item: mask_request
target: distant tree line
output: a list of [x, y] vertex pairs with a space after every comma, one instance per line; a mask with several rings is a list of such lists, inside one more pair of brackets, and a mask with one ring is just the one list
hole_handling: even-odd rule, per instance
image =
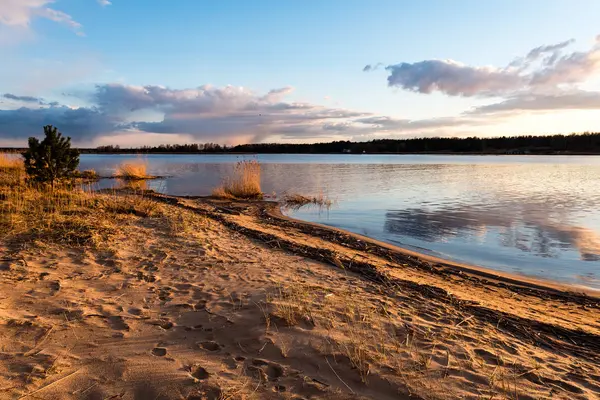
[[94, 149], [84, 149], [83, 152], [100, 153], [181, 153], [190, 153], [213, 152], [223, 152], [228, 150], [230, 148], [214, 143], [207, 143], [203, 144], [195, 143], [190, 144], [162, 144], [158, 146], [143, 146], [135, 148], [122, 148], [118, 145], [112, 145], [100, 146]]
[[80, 149], [81, 153], [291, 153], [304, 154], [351, 153], [355, 154], [370, 153], [389, 153], [393, 154], [412, 153], [451, 153], [486, 154], [600, 154], [600, 133], [582, 133], [566, 135], [521, 136], [482, 138], [478, 137], [458, 138], [448, 138], [440, 137], [405, 139], [380, 139], [363, 142], [339, 141], [323, 143], [301, 144], [267, 143], [248, 144], [233, 146], [220, 145], [215, 143], [196, 144], [179, 144], [152, 146], [145, 146], [134, 148], [121, 148], [117, 146], [101, 146], [94, 149]]
[[327, 143], [303, 144], [249, 144], [232, 147], [229, 151], [236, 152], [269, 153], [463, 153], [498, 154], [513, 153], [550, 154], [571, 153], [600, 154], [600, 133], [583, 133], [583, 134], [536, 136], [526, 136], [483, 138], [472, 137], [466, 138], [443, 138], [439, 137], [407, 139], [381, 139], [364, 142], [339, 141]]

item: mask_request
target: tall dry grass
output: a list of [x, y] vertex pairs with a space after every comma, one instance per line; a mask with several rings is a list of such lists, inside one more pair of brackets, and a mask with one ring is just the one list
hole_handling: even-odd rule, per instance
[[124, 162], [118, 165], [114, 176], [120, 179], [127, 180], [138, 180], [149, 179], [153, 176], [149, 176], [147, 172], [148, 168], [148, 163], [144, 160], [139, 159], [132, 161]]
[[0, 153], [0, 170], [15, 169], [20, 169], [24, 168], [24, 164], [23, 159], [19, 154], [5, 153]]
[[255, 160], [244, 160], [236, 163], [232, 176], [228, 177], [220, 186], [214, 189], [212, 193], [214, 197], [225, 198], [248, 199], [261, 199], [263, 195], [260, 184], [261, 172], [261, 166], [259, 162]]
[[[27, 181], [23, 160], [18, 154], [2, 154], [0, 156], [0, 239], [25, 240], [34, 240], [39, 239], [51, 242], [72, 245], [101, 244], [106, 236], [118, 229], [118, 223], [123, 217], [134, 215], [143, 217], [156, 215], [158, 208], [158, 204], [139, 193], [122, 193], [115, 191], [111, 193], [99, 193], [92, 190], [90, 186], [84, 183], [98, 179], [98, 175], [93, 169], [76, 173], [74, 180], [64, 180], [53, 186]], [[120, 165], [119, 173], [131, 179], [140, 179], [147, 176], [145, 162]]]
[[25, 173], [24, 162], [22, 158], [19, 154], [5, 153], [0, 153], [0, 186], [9, 186], [20, 185], [25, 180]]

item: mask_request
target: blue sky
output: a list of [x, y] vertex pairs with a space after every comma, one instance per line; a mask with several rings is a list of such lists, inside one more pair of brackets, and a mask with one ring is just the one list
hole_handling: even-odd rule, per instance
[[[93, 0], [0, 0], [0, 53], [5, 61], [0, 64], [0, 145], [21, 145], [29, 135], [39, 134], [42, 124], [53, 123], [82, 146], [115, 143], [134, 146], [148, 143], [281, 141], [298, 142], [345, 139], [364, 140], [385, 137], [448, 136], [553, 133], [600, 129], [597, 113], [600, 106], [600, 48], [597, 40], [600, 3], [592, 0], [564, 1], [409, 1], [347, 0], [309, 1]], [[366, 64], [376, 68], [364, 73]]]

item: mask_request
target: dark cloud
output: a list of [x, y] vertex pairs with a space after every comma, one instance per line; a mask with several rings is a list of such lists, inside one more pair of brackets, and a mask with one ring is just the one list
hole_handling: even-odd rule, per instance
[[371, 64], [367, 65], [363, 68], [363, 72], [368, 72], [376, 70], [384, 66], [384, 64], [382, 63], [379, 63], [375, 64]]
[[427, 94], [438, 91], [451, 96], [497, 96], [513, 92], [521, 88], [526, 82], [523, 77], [508, 70], [504, 70], [487, 67], [473, 67], [449, 60], [427, 60], [415, 63], [404, 63], [387, 66], [385, 70], [389, 71], [388, 85], [392, 87], [399, 87], [406, 90]]
[[23, 102], [34, 103], [42, 103], [42, 100], [36, 97], [28, 96], [18, 96], [13, 94], [7, 93], [2, 96], [3, 97], [7, 99]]
[[[490, 67], [472, 66], [449, 60], [426, 60], [413, 63], [405, 62], [387, 66], [389, 86], [420, 93], [439, 92], [451, 96], [505, 97], [523, 92], [536, 92], [562, 89], [566, 85], [575, 85], [587, 80], [600, 69], [600, 44], [597, 37], [595, 44], [587, 52], [573, 52], [569, 54], [562, 54], [566, 47], [573, 43], [573, 39], [553, 45], [540, 46], [533, 49], [525, 56], [514, 61], [505, 67]], [[373, 66], [367, 66], [364, 70], [371, 70]]]
[[60, 131], [76, 140], [80, 140], [92, 138], [105, 134], [109, 134], [125, 127], [122, 122], [94, 109], [82, 108], [73, 109], [65, 106], [60, 107], [34, 108], [23, 107], [16, 110], [0, 110], [0, 138], [7, 138], [11, 139], [24, 138], [31, 136], [40, 136], [42, 132], [42, 127], [46, 125], [53, 125], [59, 127]]

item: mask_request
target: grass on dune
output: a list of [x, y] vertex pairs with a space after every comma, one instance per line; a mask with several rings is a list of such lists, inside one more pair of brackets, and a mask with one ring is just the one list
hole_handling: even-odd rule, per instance
[[[72, 178], [63, 180], [53, 186], [28, 180], [25, 171], [23, 159], [17, 154], [0, 153], [0, 240], [36, 240], [73, 245], [92, 245], [101, 244], [108, 234], [117, 230], [119, 221], [130, 216], [146, 217], [157, 215], [158, 203], [135, 191], [131, 193], [113, 192], [95, 192], [86, 184], [99, 178], [98, 174], [93, 170], [76, 171]], [[147, 178], [146, 163], [142, 162], [120, 164], [118, 172], [122, 179], [134, 181]]]
[[260, 184], [261, 172], [261, 166], [259, 162], [255, 160], [244, 160], [236, 163], [232, 176], [228, 177], [221, 185], [213, 190], [212, 195], [220, 198], [241, 199], [261, 199], [263, 195]]
[[15, 241], [19, 242], [35, 240], [68, 245], [101, 245], [113, 233], [117, 231], [123, 220], [132, 216], [144, 217], [157, 215], [159, 206], [156, 202], [139, 194], [107, 193], [97, 193], [82, 187], [82, 185], [61, 184], [55, 187], [44, 185], [31, 185], [24, 182], [0, 188], [0, 240]]

